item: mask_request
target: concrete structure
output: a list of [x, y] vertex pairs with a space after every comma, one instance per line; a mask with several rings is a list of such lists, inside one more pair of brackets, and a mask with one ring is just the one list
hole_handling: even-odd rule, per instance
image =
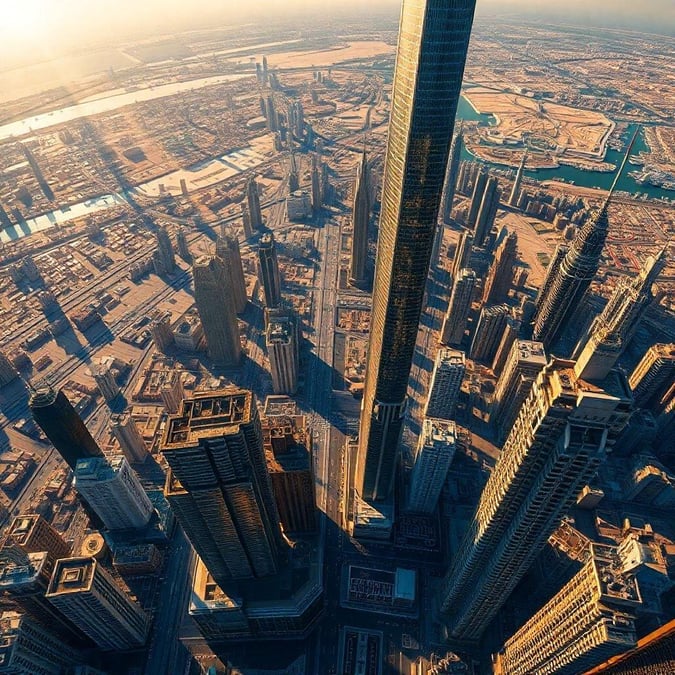
[[118, 585], [109, 572], [94, 558], [81, 557], [58, 560], [45, 597], [102, 650], [119, 652], [142, 646], [146, 641], [149, 623], [147, 615]]
[[32, 389], [29, 404], [33, 416], [36, 422], [69, 466], [74, 469], [78, 460], [84, 458], [102, 456], [102, 451], [87, 429], [84, 423], [70, 403], [62, 390], [57, 390], [45, 383], [40, 383]]
[[321, 161], [320, 156], [317, 152], [312, 155], [311, 182], [311, 195], [312, 209], [315, 216], [322, 207], [323, 199], [321, 181]]
[[456, 431], [454, 421], [425, 418], [422, 427], [411, 477], [410, 492], [408, 502], [408, 510], [414, 513], [432, 514], [435, 509], [446, 479], [448, 471], [454, 457], [456, 444]]
[[137, 477], [124, 456], [119, 455], [109, 458], [91, 458], [79, 460], [75, 470], [75, 487], [109, 530], [138, 529], [148, 524], [153, 512], [153, 507]]
[[[246, 193], [246, 197], [250, 227], [253, 230], [260, 230], [263, 224], [258, 185], [255, 178], [250, 178], [247, 184]], [[243, 229], [246, 231], [246, 224]]]
[[424, 416], [429, 417], [449, 420], [454, 418], [454, 413], [466, 367], [464, 352], [448, 348], [440, 347], [436, 355], [433, 373], [426, 406]]
[[102, 363], [93, 365], [91, 368], [92, 375], [101, 394], [106, 402], [111, 402], [120, 394], [120, 388], [116, 381], [115, 372], [113, 368], [108, 364]]
[[470, 268], [471, 256], [473, 241], [473, 234], [468, 230], [462, 229], [455, 252], [451, 272], [453, 279], [457, 278], [462, 269]]
[[442, 199], [442, 205], [440, 214], [443, 223], [449, 223], [457, 185], [463, 141], [463, 130], [461, 122], [460, 126], [454, 137], [452, 143], [446, 170]]
[[165, 496], [196, 551], [218, 584], [223, 587], [229, 580], [268, 576], [277, 573], [285, 547], [279, 525], [279, 517], [266, 464], [261, 425], [253, 393], [238, 389], [225, 389], [211, 392], [202, 392], [185, 399], [178, 414], [169, 418], [160, 448], [171, 469], [167, 476]]
[[515, 420], [519, 413], [524, 401], [528, 396], [538, 375], [545, 367], [547, 360], [543, 345], [540, 341], [517, 340], [512, 346], [504, 370], [499, 377], [495, 390], [491, 415], [491, 420], [496, 426], [499, 440], [504, 440], [510, 431]]
[[301, 221], [312, 215], [311, 197], [310, 193], [305, 190], [295, 189], [286, 199], [286, 208], [288, 219], [293, 222]]
[[661, 343], [651, 346], [629, 377], [629, 383], [634, 395], [636, 406], [648, 409], [656, 416], [665, 411], [675, 399], [675, 343], [666, 344]]
[[241, 344], [235, 304], [232, 297], [227, 294], [230, 278], [224, 262], [217, 256], [203, 256], [194, 261], [193, 272], [195, 301], [204, 331], [209, 357], [218, 364], [225, 367], [238, 365], [241, 354]]
[[527, 157], [527, 150], [525, 150], [518, 168], [509, 198], [509, 207], [517, 208], [525, 165]]
[[130, 464], [143, 463], [149, 455], [148, 449], [144, 440], [134, 420], [129, 413], [122, 414], [111, 416], [110, 430], [118, 442], [121, 450], [127, 460]]
[[184, 388], [182, 382], [182, 372], [173, 370], [168, 372], [166, 378], [160, 388], [160, 395], [163, 403], [168, 413], [173, 414], [177, 414], [184, 396]]
[[471, 346], [470, 351], [470, 355], [473, 360], [491, 364], [495, 356], [505, 330], [511, 311], [508, 305], [504, 304], [492, 307], [484, 307], [481, 311], [479, 319]]
[[15, 380], [18, 376], [18, 373], [16, 369], [4, 353], [0, 351], [0, 387], [3, 387]]
[[192, 258], [189, 248], [185, 230], [182, 226], [179, 226], [176, 233], [176, 243], [178, 252], [181, 257], [187, 262], [191, 262]]
[[567, 509], [574, 503], [579, 492], [591, 479], [627, 420], [631, 409], [631, 393], [621, 373], [613, 370], [601, 389], [575, 377], [573, 361], [553, 359], [539, 375], [516, 420], [482, 494], [476, 512], [443, 583], [441, 610], [447, 616], [449, 634], [456, 639], [477, 640], [541, 551]]
[[248, 207], [246, 203], [241, 203], [241, 211], [242, 225], [244, 236], [246, 240], [250, 239], [253, 235], [253, 230], [251, 220], [250, 212]]
[[496, 658], [495, 675], [529, 675], [535, 672], [541, 675], [576, 675], [608, 658], [635, 646], [637, 639], [634, 622], [635, 612], [641, 607], [641, 595], [635, 579], [630, 575], [622, 572], [616, 547], [591, 543], [591, 555], [581, 570], [559, 592], [507, 641]]
[[512, 347], [514, 343], [518, 338], [522, 324], [521, 320], [509, 315], [507, 319], [505, 327], [494, 357], [491, 368], [497, 377], [503, 370], [505, 366]]
[[175, 270], [175, 256], [169, 235], [165, 227], [161, 226], [156, 231], [157, 248], [153, 257], [153, 261], [155, 265], [155, 271], [157, 275], [170, 274]]
[[374, 283], [368, 356], [355, 476], [356, 491], [366, 500], [387, 500], [391, 494], [399, 455], [399, 443], [406, 403], [407, 388], [440, 204], [440, 200], [475, 8], [475, 0], [459, 0], [449, 5], [439, 0], [428, 0], [420, 5], [404, 4], [401, 19], [405, 32], [398, 45], [383, 182], [379, 248]]
[[485, 189], [483, 193], [476, 219], [474, 230], [474, 242], [476, 246], [483, 246], [485, 239], [489, 234], [495, 221], [496, 214], [498, 209], [501, 197], [498, 180], [495, 176], [489, 176], [485, 185]]
[[173, 339], [176, 347], [179, 351], [193, 352], [199, 350], [205, 335], [203, 324], [198, 318], [193, 315], [179, 321], [172, 332]]
[[454, 279], [453, 288], [441, 332], [441, 343], [447, 345], [458, 345], [463, 341], [477, 280], [476, 273], [469, 269], [462, 269]]
[[3, 546], [15, 546], [26, 554], [33, 553], [48, 552], [48, 565], [53, 566], [57, 559], [68, 557], [71, 551], [71, 547], [55, 529], [40, 514], [23, 514], [16, 517], [9, 526]]
[[507, 301], [513, 278], [514, 268], [518, 260], [517, 237], [516, 232], [511, 232], [501, 243], [497, 249], [494, 260], [484, 284], [482, 302], [486, 304], [496, 304]]
[[167, 312], [159, 318], [151, 323], [149, 329], [154, 343], [157, 350], [165, 354], [174, 343], [174, 339], [171, 327], [171, 314]]
[[281, 279], [274, 236], [272, 233], [266, 233], [261, 236], [258, 249], [260, 277], [264, 293], [266, 307], [270, 308], [275, 308], [279, 306], [282, 298], [281, 293]]
[[288, 182], [288, 188], [289, 196], [295, 192], [299, 190], [299, 174], [297, 164], [294, 153], [291, 150], [290, 157], [289, 165]]
[[[474, 233], [481, 204], [483, 199], [488, 178], [488, 173], [482, 165], [477, 165], [478, 171], [473, 186], [469, 208], [465, 223], [466, 227]], [[477, 241], [475, 245], [479, 245]]]
[[352, 223], [353, 227], [351, 257], [349, 271], [349, 283], [358, 286], [363, 285], [366, 281], [368, 257], [368, 232], [370, 219], [372, 192], [372, 188], [370, 180], [370, 171], [365, 149], [358, 166], [354, 190], [354, 196], [352, 214]]
[[247, 304], [246, 283], [243, 268], [239, 242], [235, 235], [226, 233], [224, 224], [216, 241], [216, 255], [223, 260], [228, 274], [229, 283], [228, 290], [234, 303], [237, 314], [241, 314], [245, 311]]
[[265, 338], [266, 347], [270, 361], [273, 390], [275, 394], [295, 394], [298, 387], [299, 363], [299, 340], [297, 320], [291, 313], [282, 313], [276, 310], [268, 316]]

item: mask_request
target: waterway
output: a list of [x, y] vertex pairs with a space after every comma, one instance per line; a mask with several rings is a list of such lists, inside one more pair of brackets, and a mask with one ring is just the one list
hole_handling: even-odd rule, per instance
[[[534, 171], [524, 171], [526, 175], [538, 181], [558, 180], [584, 187], [608, 190], [613, 182], [614, 174], [610, 173], [583, 170], [571, 166], [563, 165], [556, 169], [545, 169]], [[617, 185], [617, 190], [623, 191], [635, 196], [645, 195], [653, 199], [675, 199], [675, 192], [649, 185], [642, 185], [626, 174], [635, 168], [629, 164]], [[465, 98], [461, 97], [458, 107], [457, 118], [461, 120], [474, 121], [480, 121], [489, 124], [494, 124], [494, 115], [477, 113]], [[648, 152], [648, 147], [644, 138], [644, 130], [640, 129], [630, 156], [638, 155], [641, 151]], [[608, 147], [606, 155], [606, 161], [619, 166], [623, 158], [623, 153]], [[632, 136], [636, 125], [630, 125], [625, 133], [624, 140], [628, 140]], [[462, 159], [475, 160], [477, 159], [463, 147], [462, 152]], [[505, 168], [497, 164], [493, 166], [500, 168]]]

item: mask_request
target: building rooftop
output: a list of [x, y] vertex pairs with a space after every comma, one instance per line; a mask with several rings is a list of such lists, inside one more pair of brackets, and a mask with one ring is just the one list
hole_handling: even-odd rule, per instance
[[8, 533], [8, 537], [11, 537], [13, 541], [22, 544], [28, 540], [39, 518], [38, 514], [26, 514], [24, 515], [17, 516], [11, 524]]
[[601, 602], [608, 604], [618, 604], [631, 607], [639, 605], [642, 601], [636, 578], [623, 572], [621, 560], [616, 547], [593, 543], [591, 549], [596, 577], [601, 595]]
[[78, 558], [60, 559], [56, 563], [52, 577], [46, 595], [50, 596], [63, 595], [88, 591], [91, 587], [98, 562], [94, 558], [86, 557], [80, 557]]
[[285, 395], [269, 395], [265, 400], [264, 413], [267, 418], [280, 415], [297, 415], [298, 411], [297, 404], [293, 399]]
[[289, 317], [281, 317], [275, 316], [269, 321], [266, 333], [266, 342], [268, 345], [274, 343], [282, 343], [287, 344], [291, 341], [293, 332], [293, 326]]
[[464, 365], [466, 360], [465, 354], [463, 351], [445, 347], [441, 347], [438, 351], [436, 359], [437, 359], [437, 363], [445, 365]]
[[123, 455], [115, 455], [107, 458], [103, 457], [90, 457], [81, 459], [77, 461], [75, 472], [76, 480], [94, 480], [99, 482], [114, 479], [126, 460]]
[[423, 437], [425, 443], [440, 444], [454, 444], [456, 441], [456, 426], [454, 421], [434, 418], [425, 418], [423, 425]]
[[544, 346], [542, 342], [527, 340], [518, 340], [517, 342], [519, 353], [519, 360], [528, 363], [540, 365], [543, 367], [547, 362], [547, 358], [545, 353]]
[[44, 551], [35, 553], [24, 554], [21, 557], [21, 552], [13, 551], [19, 554], [15, 557], [9, 557], [10, 553], [8, 549], [4, 548], [2, 552], [2, 559], [0, 562], [0, 591], [8, 587], [13, 587], [19, 585], [30, 583], [40, 576], [48, 560], [48, 552]]

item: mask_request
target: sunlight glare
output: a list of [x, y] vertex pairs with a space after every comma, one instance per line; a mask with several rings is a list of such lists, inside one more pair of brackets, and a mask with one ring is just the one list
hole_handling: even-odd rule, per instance
[[9, 39], [20, 40], [32, 39], [46, 35], [49, 22], [47, 16], [50, 0], [5, 0], [0, 2], [0, 35]]

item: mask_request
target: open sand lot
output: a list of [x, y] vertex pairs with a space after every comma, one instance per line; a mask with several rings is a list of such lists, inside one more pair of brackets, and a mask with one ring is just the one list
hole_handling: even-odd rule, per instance
[[328, 67], [341, 63], [352, 60], [389, 56], [394, 55], [395, 47], [382, 41], [353, 41], [344, 45], [325, 49], [308, 51], [304, 50], [271, 54], [267, 55], [269, 67], [284, 68]]

